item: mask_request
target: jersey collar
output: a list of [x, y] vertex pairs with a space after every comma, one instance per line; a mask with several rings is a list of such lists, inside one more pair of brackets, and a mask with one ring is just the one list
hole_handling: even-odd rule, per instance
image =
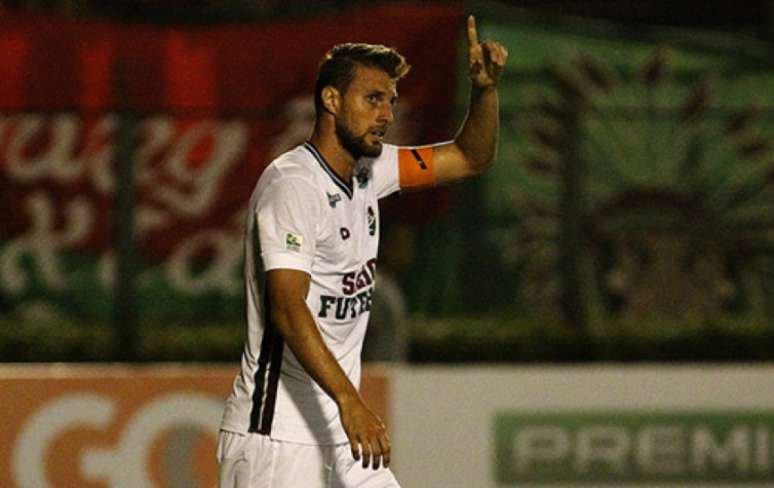
[[306, 142], [302, 145], [311, 153], [322, 168], [339, 188], [347, 195], [350, 200], [353, 198], [353, 186], [351, 182], [349, 184], [346, 182], [338, 175], [335, 172], [325, 160], [317, 148], [311, 142]]

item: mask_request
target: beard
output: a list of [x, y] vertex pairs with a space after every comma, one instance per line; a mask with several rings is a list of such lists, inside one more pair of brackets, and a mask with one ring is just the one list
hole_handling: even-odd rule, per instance
[[345, 125], [338, 119], [335, 121], [335, 132], [343, 148], [351, 154], [356, 161], [364, 157], [374, 158], [380, 156], [382, 152], [382, 144], [370, 145], [364, 140], [371, 132], [367, 132], [361, 136], [357, 136]]

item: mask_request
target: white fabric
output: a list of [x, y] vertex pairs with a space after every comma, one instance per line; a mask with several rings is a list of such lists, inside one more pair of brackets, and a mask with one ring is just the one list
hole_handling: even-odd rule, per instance
[[[262, 196], [258, 202], [257, 213], [260, 243], [265, 270], [280, 268], [296, 269], [310, 273], [316, 249], [317, 224], [322, 218], [321, 200], [315, 197], [315, 187], [307, 180], [299, 177], [287, 176], [275, 179], [272, 184], [265, 189]], [[288, 235], [298, 239], [299, 248], [288, 245]]]
[[383, 153], [370, 167], [372, 176], [371, 180], [377, 198], [382, 198], [390, 195], [400, 190], [399, 181], [398, 147], [384, 144], [383, 147]]
[[244, 434], [220, 431], [218, 445], [218, 458], [220, 465], [219, 488], [401, 488], [389, 468], [380, 467], [379, 469], [365, 468], [353, 459], [348, 445], [317, 446], [305, 444], [297, 444], [274, 440], [260, 434]]
[[[302, 145], [286, 153], [270, 164], [259, 179], [249, 205], [245, 246], [245, 264], [248, 334], [239, 374], [228, 399], [221, 426], [224, 430], [246, 433], [257, 425], [268, 428], [264, 433], [272, 439], [304, 444], [329, 445], [347, 443], [347, 438], [339, 418], [337, 406], [306, 372], [286, 344], [281, 350], [281, 365], [273, 363], [260, 369], [272, 339], [272, 325], [265, 322], [262, 300], [264, 269], [286, 268], [304, 271], [311, 275], [310, 289], [306, 301], [327, 345], [355, 386], [359, 385], [361, 370], [360, 356], [371, 304], [379, 236], [378, 199], [399, 189], [397, 146], [384, 145], [381, 157], [364, 161], [371, 169], [371, 177], [363, 182], [353, 179], [351, 190], [338, 181], [313, 147]], [[279, 367], [275, 389], [272, 385], [272, 367]]]

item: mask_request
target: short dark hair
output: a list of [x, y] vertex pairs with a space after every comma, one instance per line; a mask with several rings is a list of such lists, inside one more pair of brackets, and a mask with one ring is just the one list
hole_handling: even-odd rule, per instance
[[399, 80], [407, 74], [410, 68], [405, 59], [395, 48], [372, 44], [362, 43], [343, 43], [335, 46], [326, 53], [320, 64], [315, 89], [315, 108], [318, 115], [320, 114], [323, 106], [322, 101], [322, 91], [325, 86], [334, 86], [343, 94], [347, 89], [349, 85], [354, 78], [357, 65], [381, 69], [389, 75], [391, 79]]

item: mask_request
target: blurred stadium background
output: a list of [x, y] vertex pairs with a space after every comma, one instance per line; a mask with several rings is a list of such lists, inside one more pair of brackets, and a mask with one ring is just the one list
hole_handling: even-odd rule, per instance
[[[368, 387], [396, 427], [396, 471], [408, 486], [625, 486], [701, 486], [712, 483], [772, 486], [774, 414], [774, 164], [774, 2], [739, 2], [547, 0], [442, 2], [266, 1], [29, 1], [0, 1], [0, 268], [0, 354], [1, 412], [9, 419], [0, 450], [4, 486], [212, 486], [212, 420], [238, 363], [244, 332], [241, 257], [243, 209], [256, 178], [269, 159], [307, 137], [313, 118], [312, 90], [318, 58], [334, 43], [357, 39], [394, 45], [407, 55], [413, 71], [399, 86], [401, 97], [391, 142], [414, 145], [450, 138], [464, 114], [467, 99], [462, 22], [467, 12], [477, 15], [481, 37], [501, 40], [511, 53], [501, 87], [501, 137], [497, 167], [479, 179], [431, 192], [393, 197], [384, 202], [377, 299], [364, 357], [370, 365]], [[142, 423], [143, 401], [181, 387], [185, 389], [147, 418], [168, 418], [188, 400], [194, 414], [171, 420], [174, 432]], [[104, 418], [76, 436], [36, 432], [36, 426], [80, 421], [58, 411], [89, 412], [80, 422]], [[147, 441], [151, 468], [125, 432], [167, 432]], [[43, 459], [40, 470], [22, 461], [31, 451]], [[433, 444], [457, 446], [429, 454], [420, 449]], [[428, 467], [416, 467], [411, 460], [431, 458]], [[467, 421], [448, 429], [456, 414]]]

